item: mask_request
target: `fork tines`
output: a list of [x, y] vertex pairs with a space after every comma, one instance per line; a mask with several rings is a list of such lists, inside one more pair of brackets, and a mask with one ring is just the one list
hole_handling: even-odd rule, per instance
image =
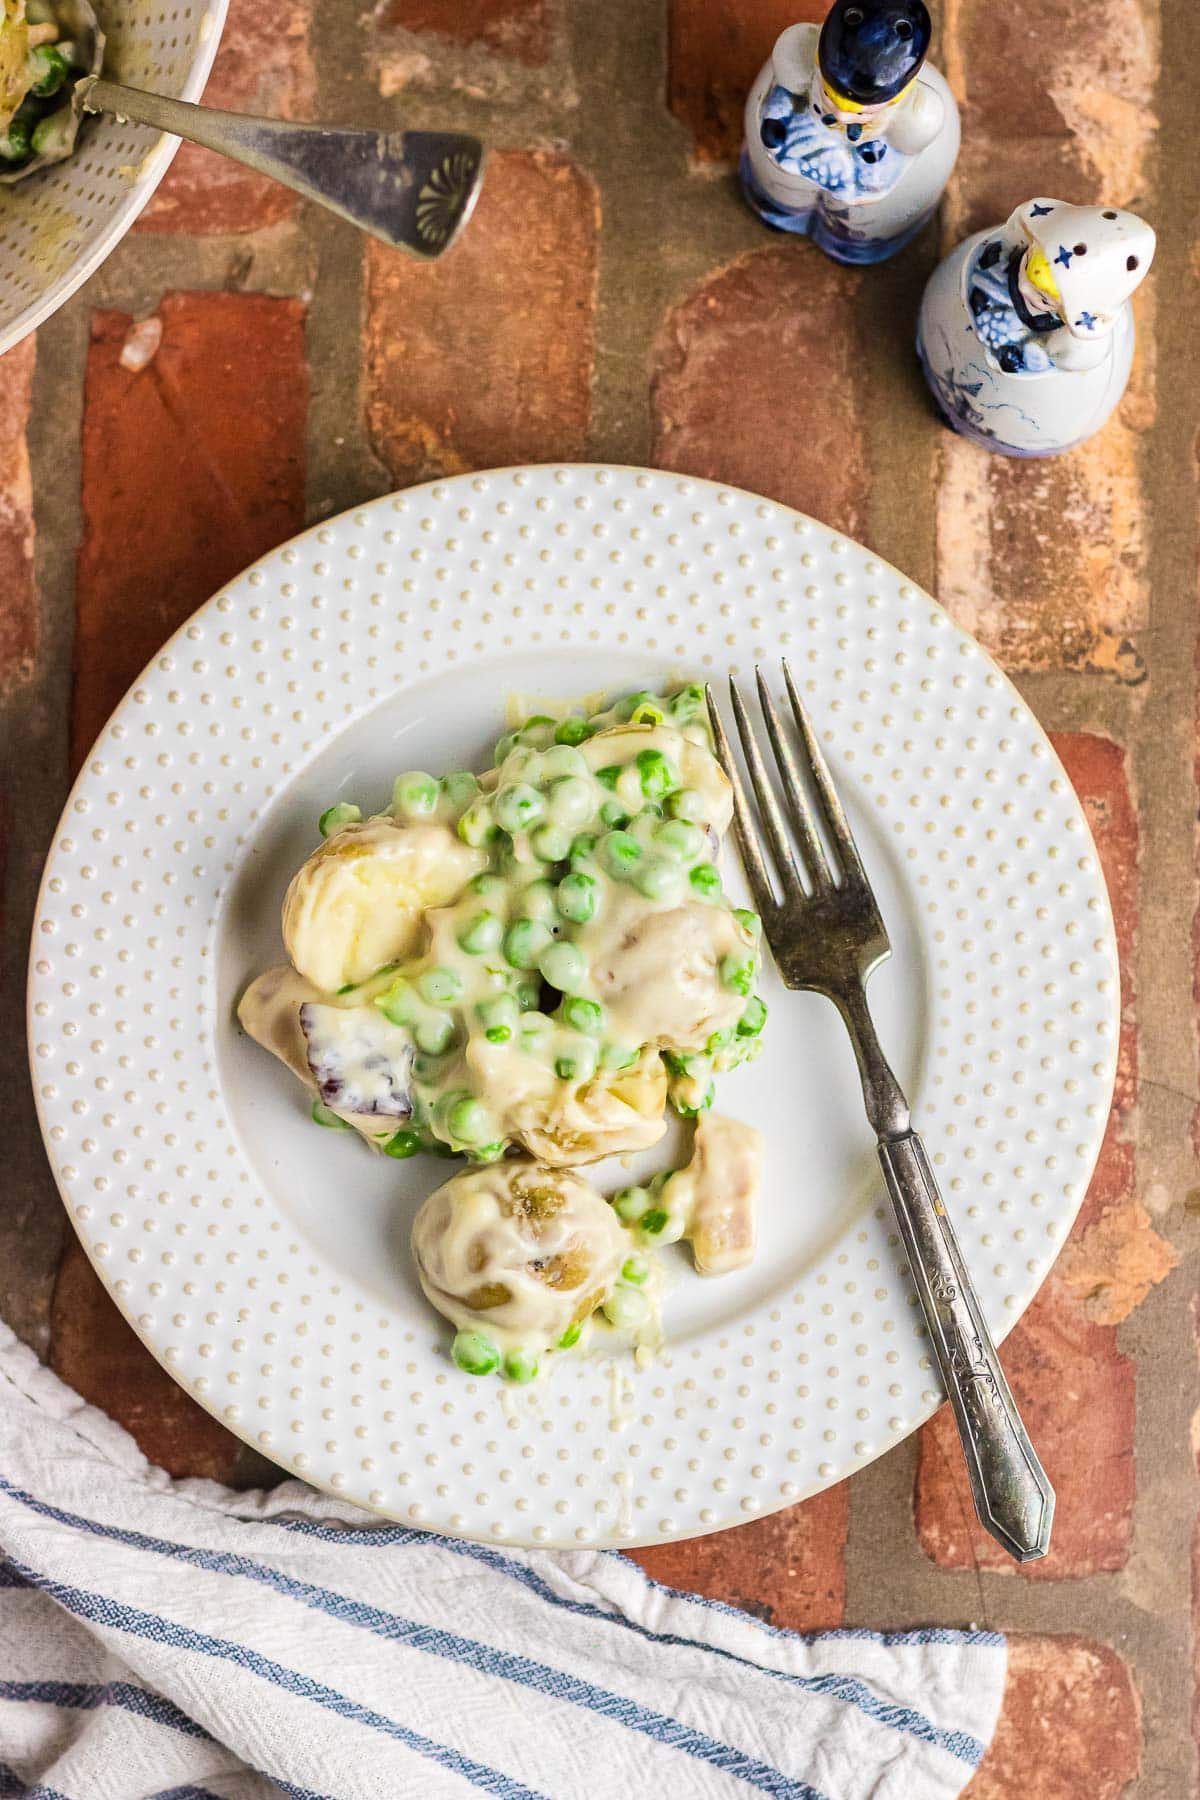
[[[782, 663], [783, 676], [799, 740], [799, 748], [814, 800], [810, 800], [792, 742], [783, 728], [761, 668], [755, 671], [759, 699], [786, 809], [781, 808], [736, 682], [729, 677], [731, 703], [763, 827], [777, 873], [780, 898], [778, 903], [750, 808], [711, 689], [706, 689], [711, 723], [718, 754], [732, 784], [735, 824], [741, 853], [759, 910], [765, 915], [806, 898], [788, 830], [790, 824], [814, 896], [841, 886], [869, 887], [855, 841], [814, 731], [798, 693], [786, 660]], [[821, 827], [836, 854], [838, 870], [833, 869], [821, 836]]]

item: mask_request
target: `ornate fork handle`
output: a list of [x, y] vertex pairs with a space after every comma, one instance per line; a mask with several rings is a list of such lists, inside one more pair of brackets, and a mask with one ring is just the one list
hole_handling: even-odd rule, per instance
[[1048, 1549], [1056, 1497], [1027, 1434], [999, 1360], [919, 1135], [911, 1130], [897, 1138], [880, 1138], [878, 1152], [941, 1375], [953, 1408], [980, 1521], [1016, 1560], [1023, 1562], [1041, 1558]]

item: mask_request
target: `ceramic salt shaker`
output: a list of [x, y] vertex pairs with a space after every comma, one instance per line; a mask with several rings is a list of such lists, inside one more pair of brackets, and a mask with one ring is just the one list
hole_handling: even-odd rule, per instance
[[746, 201], [768, 225], [809, 236], [827, 255], [843, 263], [870, 264], [891, 257], [914, 237], [934, 211], [958, 154], [960, 127], [957, 105], [941, 73], [925, 63], [931, 32], [930, 16], [922, 0], [836, 0], [821, 26], [801, 22], [783, 30], [747, 98], [740, 180]]
[[1081, 443], [1103, 425], [1125, 392], [1136, 338], [1130, 298], [1149, 270], [1156, 244], [1154, 231], [1132, 212], [1037, 198], [1017, 208], [1005, 225], [970, 236], [941, 263], [926, 286], [919, 315], [917, 346], [926, 379], [949, 425], [988, 449], [1017, 457], [1051, 456]]

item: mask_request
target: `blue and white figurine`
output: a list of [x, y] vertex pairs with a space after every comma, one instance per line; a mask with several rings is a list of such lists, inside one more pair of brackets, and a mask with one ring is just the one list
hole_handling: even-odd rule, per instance
[[940, 72], [925, 64], [931, 33], [930, 16], [922, 0], [835, 0], [822, 26], [800, 22], [781, 33], [747, 100], [740, 178], [746, 200], [765, 222], [779, 229], [808, 235], [829, 256], [842, 263], [869, 264], [887, 259], [910, 241], [932, 215], [957, 158], [961, 130], [956, 102]]
[[1037, 198], [1017, 208], [1004, 226], [970, 236], [941, 263], [926, 286], [919, 315], [917, 347], [927, 381], [950, 426], [990, 450], [1022, 458], [1053, 455], [1081, 443], [1104, 424], [1125, 391], [1132, 361], [1135, 333], [1130, 298], [1150, 268], [1156, 243], [1154, 231], [1131, 212]]

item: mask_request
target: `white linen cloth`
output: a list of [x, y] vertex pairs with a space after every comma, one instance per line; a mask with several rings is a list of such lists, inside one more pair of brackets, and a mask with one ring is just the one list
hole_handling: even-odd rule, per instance
[[616, 1553], [536, 1553], [457, 1541], [381, 1522], [292, 1480], [270, 1493], [240, 1494], [204, 1481], [175, 1482], [146, 1462], [130, 1436], [65, 1386], [0, 1325], [0, 1794], [42, 1800], [320, 1800], [570, 1800], [745, 1800], [758, 1793], [794, 1800], [953, 1800], [968, 1782], [994, 1730], [1006, 1674], [1005, 1640], [993, 1633], [954, 1630], [783, 1632], [724, 1606], [664, 1589]]

